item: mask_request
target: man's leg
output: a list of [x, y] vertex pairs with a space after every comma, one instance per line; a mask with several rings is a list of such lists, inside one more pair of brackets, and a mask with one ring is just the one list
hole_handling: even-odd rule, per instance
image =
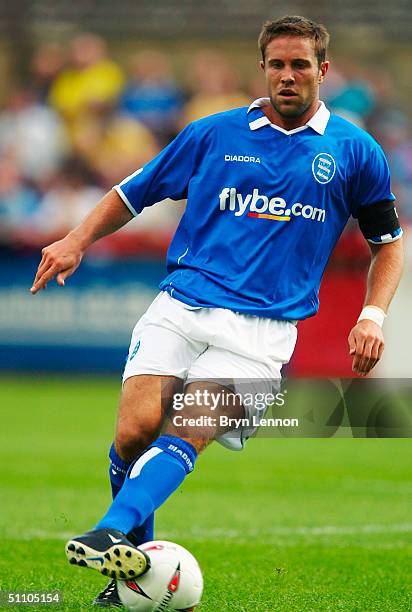
[[[113, 443], [109, 452], [109, 477], [112, 493], [112, 499], [115, 499], [123, 484], [128, 470], [132, 462], [125, 461], [119, 456]], [[104, 589], [97, 595], [93, 601], [93, 605], [106, 608], [111, 607], [123, 608], [119, 595], [117, 587], [117, 580], [111, 579]], [[128, 535], [130, 542], [136, 546], [143, 543], [154, 539], [154, 513], [152, 513], [141, 526], [131, 531]]]
[[[176, 425], [173, 418], [168, 421], [164, 434], [157, 438], [133, 464], [120, 491], [106, 514], [95, 528], [113, 528], [124, 533], [128, 533], [137, 526], [142, 525], [151, 512], [160, 506], [180, 486], [187, 474], [193, 471], [197, 455], [216, 437], [234, 426], [225, 427], [219, 426], [219, 419], [203, 427], [198, 428]], [[210, 404], [202, 405], [201, 399], [206, 389], [217, 397], [222, 397], [231, 392], [223, 386], [206, 382], [196, 382], [188, 385], [185, 390], [185, 396], [198, 397], [199, 401], [194, 406], [191, 401], [179, 415], [185, 420], [201, 415], [211, 417]], [[213, 414], [219, 415], [223, 413], [233, 419], [243, 417], [244, 413], [243, 408], [238, 401], [235, 405], [228, 405], [223, 401], [224, 408], [218, 405]]]
[[[147, 560], [140, 559], [143, 569], [140, 569], [137, 557], [138, 550], [129, 546], [125, 535], [133, 529], [142, 525], [155, 509], [159, 507], [182, 483], [186, 475], [193, 470], [197, 454], [207, 446], [216, 435], [221, 435], [225, 429], [213, 427], [202, 430], [198, 433], [189, 428], [180, 430], [173, 423], [169, 423], [164, 434], [156, 439], [133, 464], [123, 485], [106, 514], [96, 526], [96, 530], [74, 539], [68, 543], [70, 561], [70, 547], [85, 549], [83, 544], [98, 539], [102, 533], [105, 541], [90, 555], [90, 547], [77, 563], [88, 566], [115, 577], [123, 578], [141, 573], [147, 568]], [[141, 436], [147, 436], [147, 430], [141, 431], [141, 421], [130, 420], [130, 411], [124, 415], [120, 414], [116, 440], [116, 446], [126, 460], [138, 451], [135, 441]], [[224, 411], [232, 418], [243, 417], [243, 406], [236, 405], [229, 407], [225, 406]], [[188, 416], [193, 416], [197, 409], [204, 410], [202, 406], [186, 407]], [[193, 383], [188, 388], [193, 395], [199, 387], [199, 383]], [[219, 387], [220, 392], [225, 393], [225, 388]], [[110, 540], [115, 543], [110, 547]]]
[[[160, 387], [160, 394], [161, 400], [154, 405], [147, 395], [150, 390], [152, 376], [142, 375], [129, 378], [125, 381], [119, 410], [115, 440], [109, 452], [109, 476], [112, 492], [113, 501], [123, 485], [127, 472], [132, 464], [157, 437], [165, 413], [174, 393], [179, 388], [180, 382], [173, 377], [153, 377], [161, 380]], [[154, 514], [151, 514], [141, 526], [135, 528], [128, 535], [129, 540], [137, 546], [154, 538]], [[156, 388], [155, 395], [159, 396], [159, 392]], [[158, 388], [158, 380], [154, 383]], [[141, 432], [142, 427], [147, 431]], [[137, 426], [141, 431], [136, 431]]]
[[[126, 380], [123, 387], [117, 424], [115, 441], [111, 451], [111, 479], [114, 497], [118, 495], [128, 467], [158, 435], [164, 415], [173, 394], [181, 388], [181, 381], [174, 377], [164, 377], [148, 375], [138, 375]], [[147, 561], [144, 555], [138, 553], [130, 540], [124, 536], [131, 530], [124, 530], [120, 535], [94, 531], [79, 538], [75, 538], [66, 545], [66, 552], [70, 563], [98, 569], [101, 573], [115, 577], [126, 578], [121, 558], [125, 556], [131, 571], [128, 576], [137, 575], [146, 569]], [[137, 525], [138, 530], [131, 539], [153, 537], [151, 529], [153, 518], [150, 513], [146, 516], [144, 521]], [[108, 553], [106, 557], [98, 553], [113, 548], [113, 554]]]
[[[109, 452], [109, 477], [112, 494], [112, 500], [114, 500], [123, 485], [128, 471], [133, 461], [124, 461], [116, 450], [115, 444], [113, 443]], [[129, 540], [136, 546], [145, 542], [153, 540], [154, 536], [154, 513], [152, 513], [142, 525], [132, 530], [128, 535]], [[134, 458], [137, 459], [139, 455]]]

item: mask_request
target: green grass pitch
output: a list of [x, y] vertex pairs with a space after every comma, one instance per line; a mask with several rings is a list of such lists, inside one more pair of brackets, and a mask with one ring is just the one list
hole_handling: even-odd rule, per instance
[[[253, 439], [241, 454], [214, 445], [201, 456], [192, 475], [157, 514], [157, 539], [172, 539], [187, 547], [198, 559], [204, 572], [205, 590], [199, 612], [250, 611], [264, 612], [351, 611], [402, 611], [411, 609], [412, 516], [411, 447], [409, 439]], [[0, 581], [2, 591], [61, 591], [64, 601], [59, 610], [88, 610], [93, 597], [105, 584], [105, 579], [96, 573], [66, 564], [63, 548], [65, 539], [92, 527], [110, 502], [106, 455], [112, 436], [119, 386], [117, 380], [37, 379], [23, 377], [0, 379], [1, 439]], [[3, 603], [0, 610], [47, 610], [56, 606], [10, 606]]]

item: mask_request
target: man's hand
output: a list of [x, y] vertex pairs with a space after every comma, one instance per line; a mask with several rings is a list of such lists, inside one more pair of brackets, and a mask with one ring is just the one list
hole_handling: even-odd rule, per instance
[[57, 285], [64, 286], [66, 278], [72, 274], [78, 268], [84, 252], [81, 248], [78, 239], [69, 233], [65, 238], [50, 245], [42, 249], [42, 258], [40, 263], [32, 286], [30, 292], [35, 295], [41, 289], [46, 288], [48, 282], [56, 276]]
[[361, 376], [366, 376], [381, 358], [384, 348], [384, 339], [381, 327], [376, 323], [368, 319], [363, 319], [356, 324], [351, 331], [348, 338], [349, 346], [349, 354], [354, 356], [352, 364], [352, 370]]

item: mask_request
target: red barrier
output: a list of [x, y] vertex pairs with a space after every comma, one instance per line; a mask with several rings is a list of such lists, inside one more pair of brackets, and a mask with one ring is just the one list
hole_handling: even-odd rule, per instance
[[354, 376], [351, 369], [352, 359], [349, 355], [347, 338], [360, 313], [365, 295], [367, 271], [370, 255], [367, 243], [358, 230], [351, 230], [344, 233], [337, 245], [330, 261], [321, 286], [320, 295], [320, 308], [317, 315], [298, 324], [298, 340], [294, 355], [288, 367], [288, 375], [311, 377], [349, 377]]

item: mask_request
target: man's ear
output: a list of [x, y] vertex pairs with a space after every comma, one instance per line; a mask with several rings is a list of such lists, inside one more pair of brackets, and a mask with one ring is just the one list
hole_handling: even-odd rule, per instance
[[261, 60], [260, 63], [260, 67], [264, 72], [265, 68], [265, 64], [263, 60]]
[[329, 61], [325, 61], [321, 63], [319, 70], [319, 74], [318, 83], [322, 83], [324, 81], [326, 74], [328, 71], [330, 64], [330, 62]]

